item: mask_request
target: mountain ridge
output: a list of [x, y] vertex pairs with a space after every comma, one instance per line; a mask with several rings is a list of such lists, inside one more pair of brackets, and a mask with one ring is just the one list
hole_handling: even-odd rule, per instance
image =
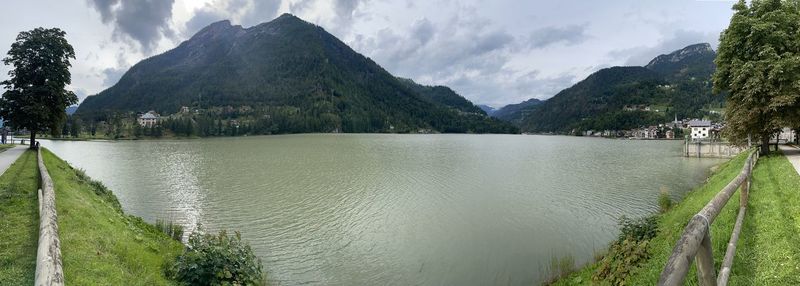
[[[209, 110], [205, 115], [211, 120], [236, 117], [252, 123], [260, 134], [310, 132], [416, 132], [424, 129], [438, 132], [515, 133], [514, 127], [487, 116], [470, 102], [447, 88], [448, 98], [454, 99], [453, 94], [479, 111], [474, 113], [458, 112], [458, 108], [434, 101], [422, 94], [428, 89], [409, 85], [399, 80], [372, 60], [358, 53], [320, 27], [289, 14], [284, 14], [272, 21], [245, 28], [233, 25], [227, 20], [212, 23], [173, 49], [141, 61], [129, 69], [116, 84], [96, 95], [87, 97], [77, 110], [76, 114], [101, 120], [112, 114], [153, 110], [163, 114], [177, 113], [183, 106]], [[252, 112], [244, 114], [211, 111], [225, 106], [244, 107]]]

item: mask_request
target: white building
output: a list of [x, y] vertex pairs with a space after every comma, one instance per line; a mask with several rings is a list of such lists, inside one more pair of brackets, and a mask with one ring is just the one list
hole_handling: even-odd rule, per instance
[[159, 118], [158, 114], [153, 111], [150, 111], [146, 113], [141, 115], [137, 120], [138, 124], [143, 127], [151, 127], [157, 124]]
[[691, 120], [688, 125], [691, 130], [691, 140], [700, 140], [708, 138], [711, 130], [711, 122], [704, 120]]

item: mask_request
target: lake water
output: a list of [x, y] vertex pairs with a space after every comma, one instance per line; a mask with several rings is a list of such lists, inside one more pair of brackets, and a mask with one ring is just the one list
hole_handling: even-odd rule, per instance
[[114, 190], [125, 211], [151, 221], [165, 217], [191, 227], [201, 222], [207, 230], [240, 230], [264, 263], [269, 281], [284, 285], [534, 285], [545, 279], [551, 258], [572, 255], [578, 263], [586, 262], [616, 236], [619, 216], [641, 216], [656, 212], [659, 188], [668, 188], [676, 200], [705, 179], [709, 168], [722, 161], [681, 157], [682, 141], [636, 141], [554, 136], [494, 135], [350, 135], [319, 134], [162, 141], [81, 142], [43, 141], [42, 145]]

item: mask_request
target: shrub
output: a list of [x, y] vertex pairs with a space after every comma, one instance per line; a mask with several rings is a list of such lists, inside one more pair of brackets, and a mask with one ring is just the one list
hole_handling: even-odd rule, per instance
[[601, 260], [598, 267], [592, 277], [593, 280], [597, 282], [603, 281], [612, 285], [624, 285], [627, 278], [638, 265], [649, 258], [648, 246], [651, 239], [657, 234], [658, 228], [658, 223], [657, 216], [649, 216], [637, 219], [633, 219], [623, 216], [619, 223], [621, 230], [618, 240], [613, 242], [609, 248], [608, 253]]
[[156, 228], [157, 228], [172, 238], [178, 241], [182, 241], [184, 230], [182, 225], [174, 223], [171, 221], [167, 221], [163, 219], [157, 219], [155, 224]]
[[657, 234], [658, 224], [657, 216], [649, 216], [636, 219], [631, 219], [625, 216], [622, 216], [619, 223], [621, 231], [617, 242], [621, 242], [626, 239], [630, 239], [636, 242], [639, 242], [645, 240], [649, 240]]
[[669, 195], [669, 191], [666, 187], [662, 187], [658, 198], [658, 202], [661, 214], [662, 213], [667, 212], [672, 207], [673, 203], [673, 202]]
[[248, 243], [242, 241], [240, 233], [236, 231], [235, 236], [228, 236], [226, 232], [222, 231], [217, 235], [204, 234], [199, 230], [190, 235], [187, 247], [184, 251], [167, 270], [167, 276], [187, 285], [264, 285], [265, 281], [260, 260], [254, 254]]
[[626, 239], [620, 242], [614, 242], [611, 246], [608, 254], [601, 260], [599, 265], [592, 278], [596, 282], [603, 281], [615, 285], [624, 285], [627, 278], [640, 263], [645, 261], [649, 256], [647, 248], [650, 240], [637, 241], [630, 239]]

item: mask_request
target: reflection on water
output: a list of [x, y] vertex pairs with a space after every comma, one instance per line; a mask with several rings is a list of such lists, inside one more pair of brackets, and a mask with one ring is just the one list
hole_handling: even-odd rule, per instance
[[170, 218], [190, 227], [200, 222], [209, 230], [225, 229], [240, 230], [262, 259], [270, 280], [281, 284], [392, 285], [442, 285], [536, 284], [544, 278], [544, 272], [552, 256], [573, 255], [579, 263], [588, 260], [617, 234], [616, 220], [620, 215], [639, 216], [655, 212], [659, 188], [667, 187], [676, 199], [705, 178], [706, 169], [720, 160], [680, 158], [681, 141], [630, 141], [567, 137], [496, 135], [295, 135], [172, 141], [113, 142], [43, 142], [52, 151], [110, 187], [119, 198], [126, 211], [152, 222], [157, 218]]

